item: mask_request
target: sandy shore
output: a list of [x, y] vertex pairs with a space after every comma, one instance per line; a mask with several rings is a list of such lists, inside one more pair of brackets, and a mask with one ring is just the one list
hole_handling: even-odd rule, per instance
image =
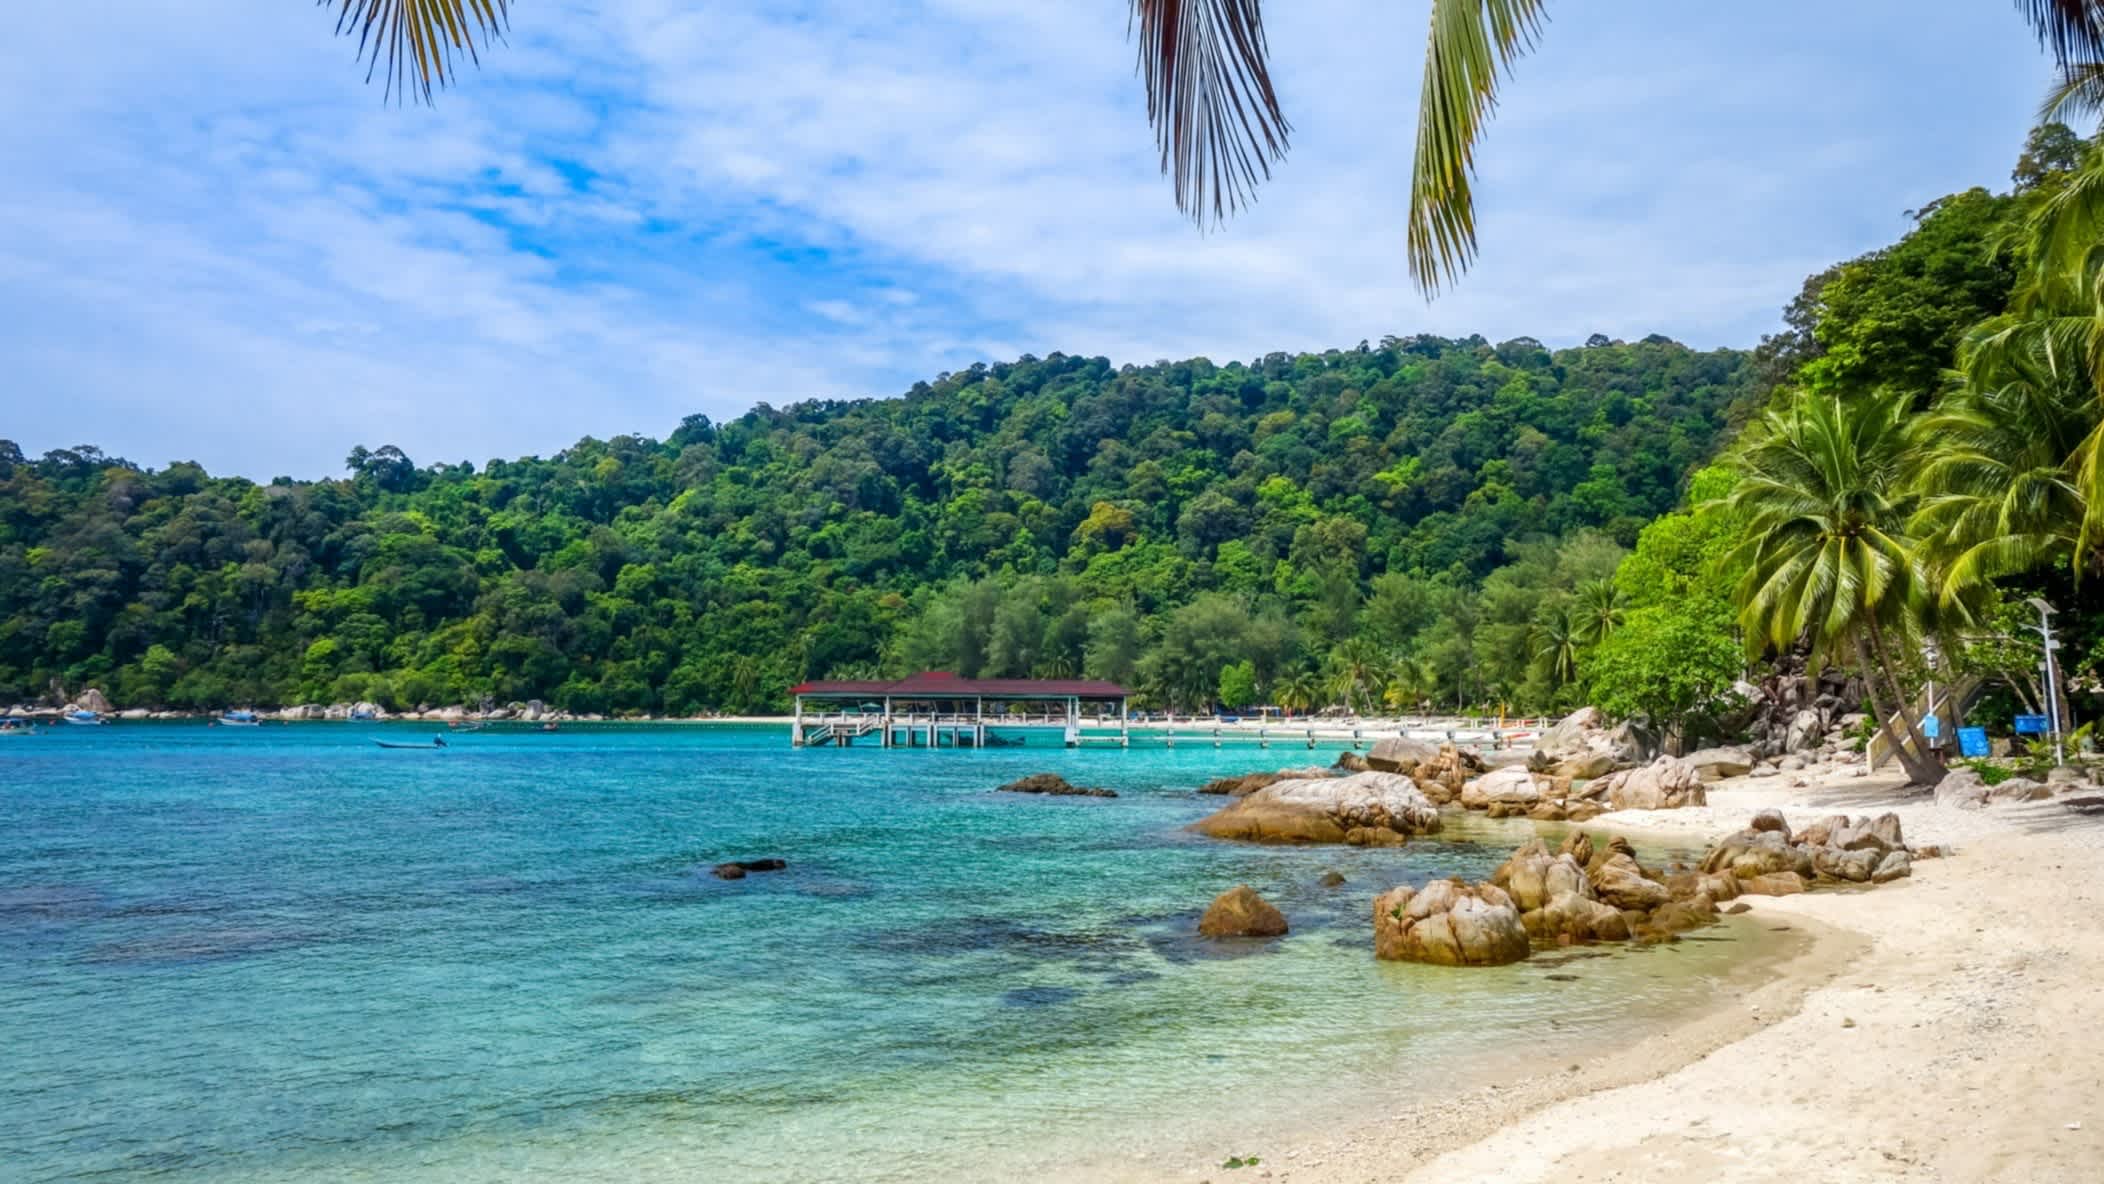
[[2104, 864], [2104, 823], [2051, 802], [1948, 811], [1890, 778], [1841, 776], [1800, 789], [1779, 778], [1719, 782], [1701, 810], [1605, 814], [1586, 829], [1711, 837], [1739, 828], [1755, 809], [1780, 805], [1796, 825], [1828, 813], [1899, 812], [1909, 842], [1946, 844], [1951, 856], [1918, 862], [1912, 879], [1870, 890], [1826, 890], [1789, 898], [1750, 898], [1754, 919], [1808, 930], [1815, 939], [1761, 986], [1619, 1050], [1580, 1061], [1545, 1047], [1538, 1065], [1497, 1086], [1336, 1117], [1333, 1127], [1246, 1151], [1262, 1164], [1225, 1171], [1218, 1162], [1163, 1164], [1108, 1179], [1440, 1184], [1731, 1180], [1831, 1184], [1860, 1181], [2023, 1182], [2104, 1181], [2104, 1035], [2094, 1017], [2104, 1005], [2104, 938], [2095, 870]]

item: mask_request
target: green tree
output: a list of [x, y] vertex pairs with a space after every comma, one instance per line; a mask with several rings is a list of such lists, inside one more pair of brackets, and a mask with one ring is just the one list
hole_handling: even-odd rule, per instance
[[1698, 723], [1709, 721], [1730, 701], [1730, 691], [1742, 668], [1738, 647], [1731, 640], [1730, 608], [1724, 601], [1709, 597], [1690, 597], [1633, 611], [1625, 625], [1586, 657], [1582, 668], [1595, 704], [1613, 717], [1645, 720], [1671, 738], [1676, 751], [1684, 750], [1686, 737]]
[[1217, 697], [1219, 704], [1224, 708], [1239, 708], [1251, 706], [1258, 702], [1258, 690], [1255, 669], [1252, 663], [1244, 661], [1230, 664], [1222, 668], [1218, 684]]

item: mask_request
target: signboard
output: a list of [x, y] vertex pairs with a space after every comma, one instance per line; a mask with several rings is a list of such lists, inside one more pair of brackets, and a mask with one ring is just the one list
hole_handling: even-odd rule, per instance
[[1990, 745], [1985, 729], [1977, 727], [1961, 727], [1958, 732], [1961, 755], [1967, 757], [1986, 757], [1991, 755]]
[[1941, 733], [1940, 718], [1932, 713], [1925, 716], [1921, 722], [1921, 729], [1924, 737], [1931, 742], [1940, 739]]
[[2019, 714], [2014, 717], [2014, 731], [2019, 734], [2044, 734], [2048, 732], [2048, 717], [2041, 714]]

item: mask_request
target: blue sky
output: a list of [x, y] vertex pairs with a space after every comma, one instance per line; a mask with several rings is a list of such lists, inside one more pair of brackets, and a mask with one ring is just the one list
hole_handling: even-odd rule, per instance
[[1121, 1], [936, 0], [897, 4], [716, 0], [527, 0], [516, 7], [510, 37], [432, 108], [386, 106], [323, 10], [297, 0], [69, 0], [14, 12], [0, 58], [0, 430], [31, 452], [88, 442], [155, 467], [183, 458], [254, 477], [331, 475], [353, 445], [398, 444], [420, 463], [553, 453], [584, 435], [665, 434], [695, 410], [726, 418], [760, 401], [889, 394], [969, 362], [1062, 351], [1136, 362], [1201, 354], [1224, 360], [1422, 331], [1572, 341], [1663, 332], [1700, 346], [1752, 345], [1811, 271], [1892, 240], [1911, 207], [1972, 184], [2002, 188], [2049, 72], [2013, 5], [1997, 0], [1556, 4], [1543, 48], [1522, 64], [1486, 143], [1479, 214], [1485, 253], [1459, 288], [1429, 306], [1407, 284], [1401, 241], [1425, 4], [1273, 0], [1268, 23], [1280, 89], [1295, 131], [1291, 156], [1251, 211], [1204, 235], [1178, 216], [1158, 173]]

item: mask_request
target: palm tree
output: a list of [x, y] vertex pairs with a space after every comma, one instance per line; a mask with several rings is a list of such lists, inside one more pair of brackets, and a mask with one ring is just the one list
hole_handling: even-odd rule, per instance
[[1324, 692], [1320, 678], [1311, 671], [1301, 671], [1280, 683], [1275, 692], [1278, 705], [1289, 712], [1305, 713], [1321, 701]]
[[2057, 372], [2052, 356], [2039, 336], [2008, 335], [1991, 322], [1975, 330], [1961, 349], [1962, 376], [1912, 428], [1919, 461], [1915, 482], [1921, 500], [1908, 529], [1928, 544], [1926, 555], [1938, 574], [1943, 602], [1954, 605], [1993, 579], [2046, 565], [2074, 563], [2082, 548], [2082, 535], [2090, 501], [2081, 481], [2085, 447], [2100, 426], [2099, 402], [2085, 379]]
[[[1907, 401], [1897, 397], [1848, 399], [1808, 395], [1753, 425], [1737, 456], [1742, 475], [1725, 502], [1745, 523], [1744, 539], [1724, 562], [1745, 572], [1734, 593], [1749, 646], [1787, 649], [1803, 638], [1810, 643], [1812, 669], [1821, 668], [1837, 651], [1852, 652], [1866, 678], [1878, 723], [1912, 780], [1930, 784], [1940, 775], [1916, 726], [1896, 674], [1894, 638], [1909, 639], [1926, 619], [1929, 581], [1915, 540], [1906, 534], [1912, 459], [1906, 429]], [[1911, 750], [1894, 735], [1885, 702], [1895, 703], [1913, 745]]]
[[[1270, 76], [1260, 0], [1130, 0], [1131, 26], [1138, 34], [1139, 64], [1164, 174], [1170, 176], [1178, 207], [1200, 223], [1223, 218], [1253, 199], [1254, 190], [1286, 152], [1290, 129]], [[1428, 296], [1459, 278], [1477, 252], [1472, 190], [1475, 149], [1496, 102], [1497, 87], [1517, 59], [1534, 46], [1545, 19], [1546, 0], [1432, 0], [1407, 225], [1407, 255], [1412, 278]], [[337, 33], [357, 36], [369, 79], [383, 66], [387, 95], [429, 102], [435, 89], [452, 83], [461, 54], [479, 64], [479, 52], [508, 28], [510, 0], [317, 0], [318, 6], [338, 9]], [[2016, 0], [2064, 77], [2059, 92], [2091, 93], [2080, 84], [2104, 63], [2104, 0]]]
[[1401, 712], [1415, 709], [1424, 704], [1437, 689], [1438, 675], [1430, 662], [1418, 657], [1404, 656], [1395, 658], [1390, 665], [1382, 698], [1383, 703], [1392, 710]]
[[1558, 689], [1568, 684], [1576, 678], [1578, 652], [1581, 647], [1584, 623], [1568, 605], [1546, 606], [1539, 612], [1530, 628], [1533, 657]]
[[1334, 690], [1348, 708], [1362, 707], [1375, 699], [1385, 662], [1377, 647], [1370, 640], [1354, 637], [1342, 642], [1331, 654]]
[[1606, 641], [1623, 622], [1625, 617], [1626, 600], [1612, 578], [1601, 578], [1584, 582], [1576, 591], [1575, 621], [1578, 642], [1590, 646]]

